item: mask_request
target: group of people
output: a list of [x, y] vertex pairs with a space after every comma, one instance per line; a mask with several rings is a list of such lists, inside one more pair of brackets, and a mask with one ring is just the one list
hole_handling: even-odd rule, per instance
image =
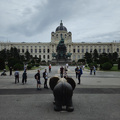
[[[77, 66], [75, 69], [76, 77], [78, 80], [78, 84], [81, 84], [81, 76], [83, 73], [82, 67]], [[64, 76], [64, 78], [68, 77], [67, 73], [68, 69], [68, 65], [67, 63], [65, 67], [63, 66], [60, 67], [60, 77], [63, 78]], [[40, 70], [39, 69], [35, 75], [35, 78], [37, 82], [37, 89], [40, 90], [41, 88], [41, 83], [40, 78], [41, 78], [40, 74]], [[46, 68], [44, 72], [43, 71], [44, 84], [44, 88], [48, 89], [47, 83], [48, 79], [48, 75], [47, 70]], [[24, 71], [22, 75], [22, 82], [24, 85], [27, 81], [27, 74], [26, 70], [28, 69], [24, 68]], [[15, 85], [18, 81], [19, 84], [19, 71], [15, 71], [14, 75], [15, 77]], [[92, 75], [92, 71], [94, 71], [94, 76], [96, 72], [96, 70], [95, 66], [91, 66], [93, 67], [90, 67], [90, 75]], [[51, 63], [48, 67], [49, 71], [50, 74], [51, 71]], [[10, 67], [10, 77], [12, 74], [12, 67]]]
[[90, 69], [90, 75], [92, 75], [92, 70], [94, 72], [94, 76], [96, 74], [96, 70], [95, 66], [91, 66]]
[[64, 66], [66, 67], [62, 66], [60, 68], [60, 77], [63, 78], [64, 76], [64, 78], [68, 77], [67, 74], [68, 69], [66, 68], [68, 67]]
[[[39, 71], [35, 74], [35, 78], [37, 82], [37, 90], [41, 90], [41, 82], [40, 78], [41, 78], [40, 74], [40, 70], [37, 70]], [[45, 69], [44, 73], [43, 71], [44, 84], [44, 88], [48, 89], [47, 83], [48, 77], [47, 69]]]
[[75, 69], [76, 77], [78, 80], [78, 84], [82, 83], [81, 82], [81, 76], [83, 73], [82, 67], [80, 66], [81, 67], [77, 66]]
[[[28, 82], [27, 81], [27, 74], [26, 69], [25, 69], [22, 75], [22, 82], [24, 86], [24, 83]], [[15, 85], [18, 81], [19, 84], [19, 71], [15, 71], [14, 75], [15, 77]]]

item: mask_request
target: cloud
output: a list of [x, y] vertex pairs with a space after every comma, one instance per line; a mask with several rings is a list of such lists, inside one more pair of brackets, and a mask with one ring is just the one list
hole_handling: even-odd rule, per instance
[[24, 0], [18, 1], [14, 0], [8, 1], [10, 0], [6, 0], [4, 1], [0, 1], [0, 19], [1, 17], [0, 24], [0, 35], [5, 36], [3, 35], [8, 36], [10, 40], [15, 41], [19, 39], [19, 41], [32, 41], [35, 39], [39, 41], [45, 40], [50, 42], [50, 35], [53, 30], [54, 32], [56, 28], [59, 24], [61, 19], [62, 21], [63, 19], [63, 23], [66, 28], [73, 33], [73, 40], [76, 41], [82, 40], [91, 41], [92, 37], [95, 41], [103, 41], [103, 39], [107, 41], [113, 39], [120, 39], [117, 35], [117, 33], [120, 29], [119, 20], [120, 22], [120, 1], [118, 0], [100, 0], [102, 1], [94, 0], [60, 0], [62, 1], [56, 0]]

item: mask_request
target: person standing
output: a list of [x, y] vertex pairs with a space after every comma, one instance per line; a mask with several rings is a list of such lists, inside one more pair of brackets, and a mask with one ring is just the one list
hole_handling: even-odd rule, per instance
[[61, 66], [60, 71], [60, 77], [63, 78], [63, 74], [64, 70], [63, 66]]
[[26, 69], [23, 73], [22, 77], [22, 81], [23, 85], [25, 81], [26, 84], [27, 80], [27, 76]]
[[94, 75], [96, 74], [96, 70], [95, 66], [93, 67]]
[[68, 67], [68, 62], [66, 65], [67, 69]]
[[15, 71], [14, 75], [15, 77], [15, 85], [18, 80], [18, 84], [19, 82], [19, 71]]
[[10, 77], [12, 74], [12, 67], [10, 67]]
[[78, 65], [75, 69], [76, 77], [77, 79], [78, 75], [78, 69], [79, 71]]
[[44, 88], [47, 88], [48, 89], [47, 83], [48, 77], [47, 69], [45, 69], [45, 71], [43, 73], [43, 77], [45, 81], [44, 82]]
[[37, 82], [37, 90], [41, 90], [41, 86], [40, 75], [40, 70], [37, 70], [39, 71], [35, 74], [35, 78]]
[[78, 68], [78, 84], [81, 84], [81, 76], [83, 73], [81, 66], [79, 70]]
[[51, 63], [49, 66], [49, 74], [51, 71]]
[[68, 72], [67, 67], [65, 67], [64, 70], [64, 78], [65, 78], [69, 77], [67, 75], [67, 70]]
[[92, 73], [93, 67], [91, 65], [90, 70], [90, 75], [92, 75]]

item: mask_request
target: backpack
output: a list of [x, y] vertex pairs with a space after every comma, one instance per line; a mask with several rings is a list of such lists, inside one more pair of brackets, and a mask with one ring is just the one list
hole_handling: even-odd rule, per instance
[[43, 79], [45, 76], [45, 72], [43, 72]]
[[81, 74], [83, 74], [82, 68], [80, 71]]
[[15, 77], [18, 77], [19, 75], [17, 71], [15, 74]]
[[34, 78], [37, 79], [37, 74], [35, 74]]

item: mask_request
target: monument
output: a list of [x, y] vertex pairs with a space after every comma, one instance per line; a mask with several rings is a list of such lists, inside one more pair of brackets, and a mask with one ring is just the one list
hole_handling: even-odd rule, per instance
[[52, 53], [53, 60], [51, 61], [56, 62], [60, 64], [63, 64], [71, 62], [70, 56], [71, 58], [72, 53], [66, 53], [67, 51], [67, 49], [64, 43], [64, 40], [61, 33], [61, 39], [58, 44], [57, 47], [56, 52], [58, 53]]

